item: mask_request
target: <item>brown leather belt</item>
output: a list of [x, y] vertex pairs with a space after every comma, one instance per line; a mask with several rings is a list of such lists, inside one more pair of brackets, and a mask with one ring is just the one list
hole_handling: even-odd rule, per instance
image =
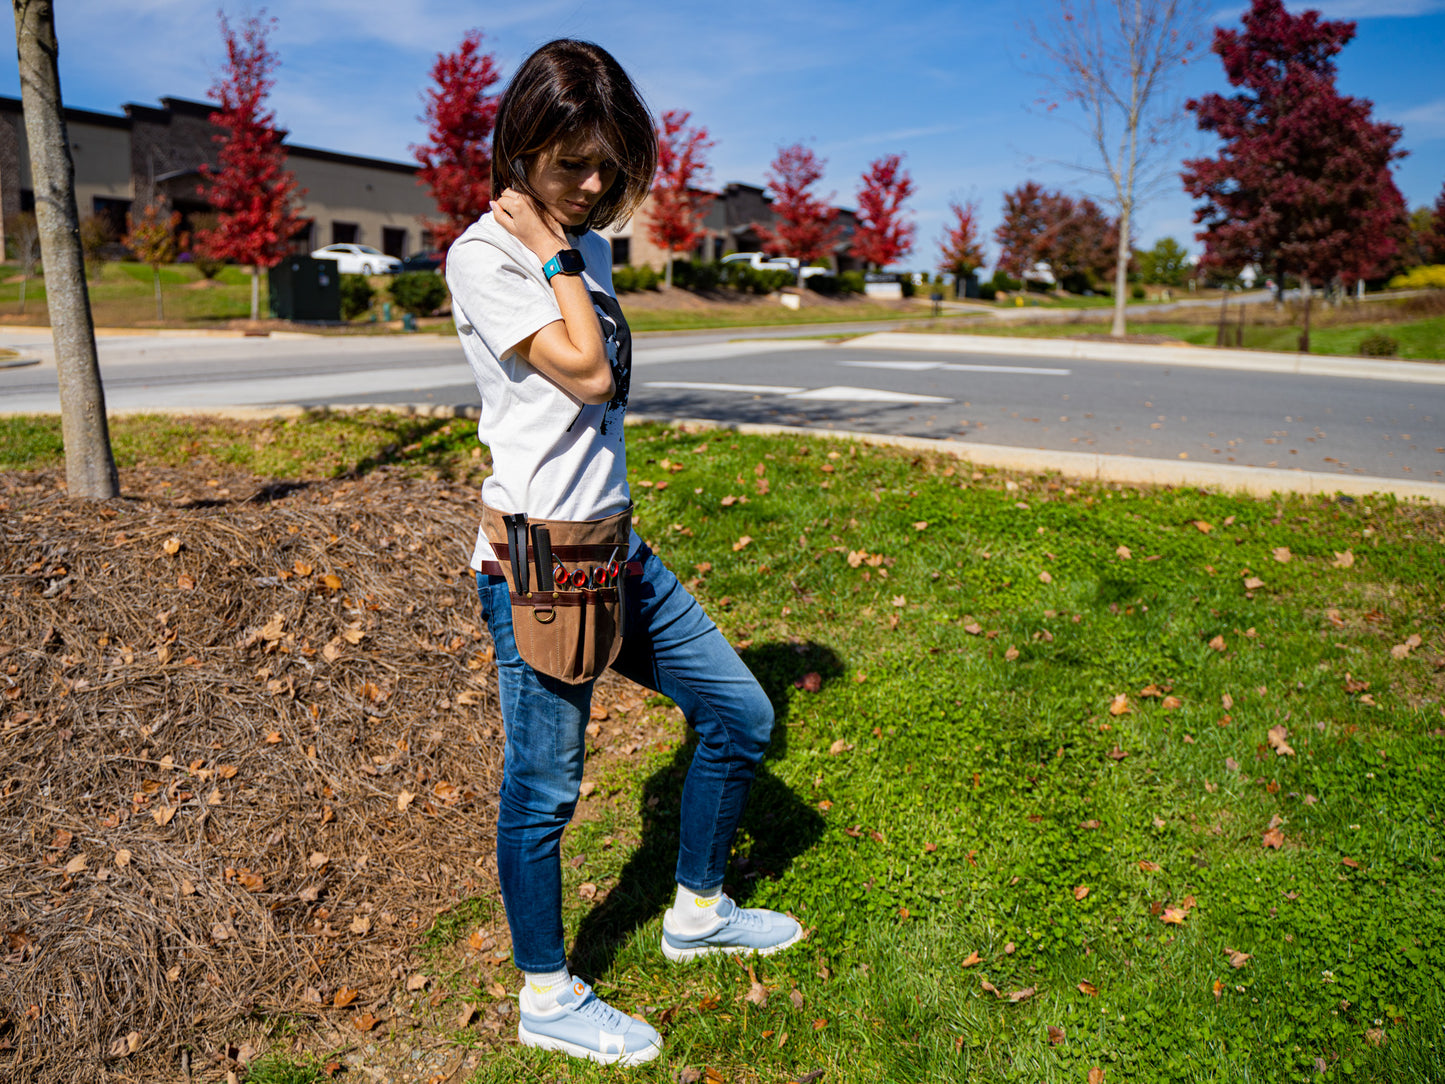
[[[505, 576], [502, 563], [496, 561], [483, 561], [478, 571], [483, 575], [500, 576]], [[643, 567], [641, 562], [630, 561], [625, 564], [626, 576], [635, 578], [642, 575]], [[553, 554], [563, 560], [563, 551], [575, 549], [600, 549], [604, 547], [553, 547]], [[564, 559], [576, 560], [578, 556], [573, 556]], [[506, 551], [508, 547], [502, 546], [501, 550]], [[494, 545], [494, 552], [498, 549]], [[567, 590], [565, 587], [558, 590]]]

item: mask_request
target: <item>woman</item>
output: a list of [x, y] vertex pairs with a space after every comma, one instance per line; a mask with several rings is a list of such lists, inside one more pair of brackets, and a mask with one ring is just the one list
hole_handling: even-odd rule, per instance
[[[519, 1040], [601, 1062], [641, 1063], [661, 1053], [656, 1030], [609, 1007], [567, 969], [561, 917], [560, 839], [579, 799], [593, 676], [606, 665], [677, 702], [700, 739], [683, 790], [675, 904], [663, 914], [662, 951], [675, 962], [719, 952], [771, 954], [802, 936], [798, 922], [777, 912], [739, 908], [721, 892], [732, 840], [773, 723], [772, 707], [757, 682], [695, 600], [631, 529], [623, 427], [631, 365], [631, 336], [611, 288], [611, 245], [595, 231], [630, 217], [650, 188], [657, 152], [654, 120], [618, 62], [594, 44], [559, 39], [542, 47], [521, 65], [500, 101], [494, 132], [492, 208], [449, 249], [446, 272], [460, 338], [483, 401], [478, 437], [491, 449], [495, 472], [483, 483], [483, 520], [473, 557], [482, 609], [495, 643], [506, 744], [498, 823], [498, 871], [518, 968], [523, 972]], [[584, 630], [554, 652], [569, 623]], [[619, 642], [609, 638], [614, 620], [626, 631]]]

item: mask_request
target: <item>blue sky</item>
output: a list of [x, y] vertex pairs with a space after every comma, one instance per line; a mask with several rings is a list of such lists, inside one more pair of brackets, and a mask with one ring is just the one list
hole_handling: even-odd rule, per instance
[[[950, 199], [977, 199], [990, 235], [1000, 213], [1003, 192], [1028, 179], [1074, 192], [1101, 194], [1072, 164], [1093, 160], [1067, 106], [1050, 113], [1040, 102], [1049, 95], [1021, 21], [1046, 13], [1053, 0], [935, 0], [903, 5], [866, 0], [733, 0], [729, 3], [549, 0], [495, 4], [429, 0], [274, 0], [264, 8], [279, 21], [271, 42], [282, 60], [271, 104], [298, 144], [404, 161], [423, 134], [421, 97], [435, 53], [453, 50], [469, 28], [480, 27], [506, 76], [531, 49], [556, 36], [584, 37], [602, 43], [630, 70], [654, 110], [687, 109], [713, 136], [712, 180], [759, 183], [779, 146], [803, 140], [828, 162], [822, 190], [851, 207], [861, 173], [882, 154], [902, 153], [918, 187], [911, 205], [920, 229], [910, 266], [932, 266]], [[57, 5], [63, 95], [68, 105], [114, 113], [126, 102], [153, 103], [162, 96], [204, 98], [223, 58], [215, 6], [187, 0], [67, 0]], [[1311, 5], [1329, 17], [1359, 19], [1358, 35], [1339, 57], [1341, 91], [1373, 100], [1376, 117], [1402, 125], [1408, 156], [1396, 173], [1409, 206], [1433, 203], [1445, 180], [1445, 0], [1323, 0]], [[1171, 178], [1141, 212], [1137, 235], [1144, 245], [1171, 234], [1194, 250], [1191, 201]], [[1173, 99], [1228, 89], [1217, 58], [1206, 52], [1184, 70]], [[1212, 147], [1186, 120], [1166, 150], [1172, 176], [1179, 160]], [[1246, 5], [1221, 2], [1212, 19], [1235, 25]], [[0, 73], [0, 94], [19, 96], [13, 60]], [[232, 21], [262, 7], [226, 2]]]

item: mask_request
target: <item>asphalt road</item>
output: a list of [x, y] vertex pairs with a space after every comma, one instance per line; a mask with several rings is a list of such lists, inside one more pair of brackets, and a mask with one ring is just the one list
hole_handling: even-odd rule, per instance
[[[1362, 379], [1210, 369], [1176, 365], [868, 349], [816, 339], [772, 340], [773, 330], [642, 337], [637, 342], [631, 406], [632, 413], [834, 428], [1015, 446], [1433, 481], [1445, 479], [1445, 386]], [[330, 338], [309, 336], [264, 339], [124, 336], [101, 339], [102, 373], [111, 410], [293, 404], [403, 403], [470, 404], [478, 401], [457, 344], [434, 336]], [[0, 411], [54, 411], [58, 406], [52, 362], [26, 368], [0, 369]], [[43, 356], [49, 354], [43, 334], [0, 330], [0, 343]]]

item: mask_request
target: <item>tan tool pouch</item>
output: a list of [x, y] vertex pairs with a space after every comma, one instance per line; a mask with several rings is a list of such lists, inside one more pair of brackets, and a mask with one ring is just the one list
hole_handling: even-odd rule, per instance
[[[535, 670], [572, 685], [595, 680], [616, 658], [622, 646], [625, 617], [626, 580], [641, 569], [626, 562], [631, 531], [632, 508], [596, 521], [529, 520], [525, 548], [518, 556], [528, 563], [527, 592], [519, 592], [503, 513], [483, 504], [483, 531], [495, 554], [498, 566], [482, 569], [505, 576], [510, 590], [514, 636], [519, 655]], [[540, 525], [548, 529], [553, 557], [569, 571], [583, 570], [589, 586], [579, 588], [559, 583], [545, 592], [530, 528]], [[622, 571], [602, 586], [594, 586], [594, 570], [615, 559]]]

